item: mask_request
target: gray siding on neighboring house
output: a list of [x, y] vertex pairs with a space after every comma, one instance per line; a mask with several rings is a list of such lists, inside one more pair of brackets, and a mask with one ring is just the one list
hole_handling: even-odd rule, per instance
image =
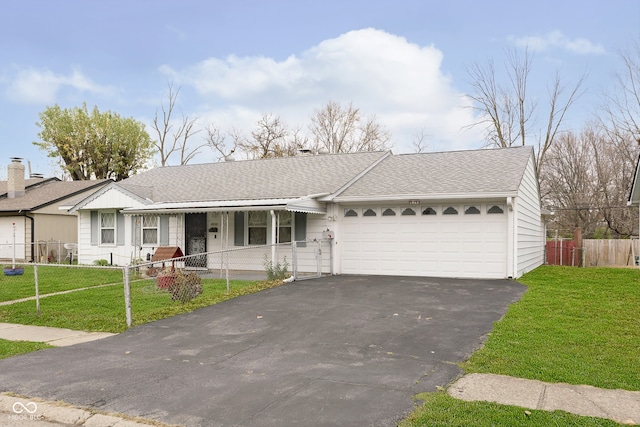
[[516, 213], [517, 217], [516, 236], [516, 277], [520, 277], [523, 274], [534, 269], [543, 263], [544, 259], [544, 228], [542, 223], [539, 190], [535, 168], [534, 158], [531, 156], [526, 168], [520, 185], [516, 202]]

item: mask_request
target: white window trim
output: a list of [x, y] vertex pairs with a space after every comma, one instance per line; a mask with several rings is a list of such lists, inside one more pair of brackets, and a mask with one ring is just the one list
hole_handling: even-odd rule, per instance
[[[268, 211], [249, 211], [244, 213], [245, 215], [245, 246], [261, 246], [269, 243], [269, 232], [270, 228], [269, 224], [270, 222], [269, 220], [270, 216]], [[266, 220], [265, 221], [265, 243], [250, 243], [250, 237], [249, 232], [250, 228], [264, 228], [261, 226], [254, 226], [256, 225], [251, 226], [249, 223], [249, 214], [253, 212], [264, 212]]]
[[[140, 226], [140, 241], [142, 247], [158, 247], [160, 238], [160, 219], [159, 215], [150, 215], [156, 218], [156, 227], [144, 227], [144, 216], [141, 217]], [[144, 229], [156, 229], [156, 242], [152, 243], [144, 243]]]
[[[103, 247], [115, 247], [117, 243], [117, 215], [116, 210], [105, 210], [103, 211], [99, 211], [98, 223], [99, 245]], [[102, 227], [102, 214], [113, 214], [113, 223], [114, 223], [113, 227]], [[101, 240], [103, 236], [102, 231], [109, 229], [113, 229], [113, 242], [106, 243]]]

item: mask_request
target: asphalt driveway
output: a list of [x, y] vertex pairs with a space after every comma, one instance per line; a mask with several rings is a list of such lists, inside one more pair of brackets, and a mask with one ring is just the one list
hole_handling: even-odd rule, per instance
[[0, 361], [0, 390], [112, 412], [117, 412], [189, 426], [392, 426], [414, 409], [414, 394], [445, 386], [462, 373], [455, 364], [466, 359], [482, 342], [494, 323], [502, 317], [509, 304], [519, 299], [526, 287], [514, 281], [362, 276], [335, 276], [298, 282], [232, 300], [191, 313], [136, 327], [116, 336], [93, 342], [41, 351]]

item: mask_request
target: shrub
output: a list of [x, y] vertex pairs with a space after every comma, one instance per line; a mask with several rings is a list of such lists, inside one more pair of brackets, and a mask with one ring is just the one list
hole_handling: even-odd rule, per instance
[[107, 266], [109, 265], [109, 261], [105, 259], [96, 259], [98, 260], [94, 260], [93, 264], [97, 266]]
[[264, 265], [268, 280], [278, 280], [287, 278], [289, 276], [288, 271], [288, 267], [289, 265], [286, 260], [286, 255], [282, 264], [278, 262], [274, 264], [273, 261], [269, 260], [265, 254], [263, 265]]
[[174, 301], [178, 301], [185, 303], [190, 301], [203, 293], [202, 279], [194, 272], [190, 272], [186, 274], [180, 270], [176, 270], [174, 274], [175, 278], [173, 282], [167, 288]]

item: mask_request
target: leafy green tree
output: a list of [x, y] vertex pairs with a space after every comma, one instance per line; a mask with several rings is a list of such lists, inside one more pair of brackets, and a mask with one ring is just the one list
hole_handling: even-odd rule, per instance
[[60, 159], [62, 168], [75, 180], [103, 179], [108, 178], [118, 181], [126, 178], [142, 169], [153, 156], [153, 143], [145, 129], [144, 124], [131, 118], [124, 118], [116, 113], [109, 111], [101, 113], [96, 106], [89, 112], [85, 102], [81, 107], [62, 109], [57, 105], [47, 108], [39, 114], [40, 120], [37, 125], [41, 130], [38, 135], [39, 141], [34, 142], [35, 145], [46, 151], [49, 157]]

